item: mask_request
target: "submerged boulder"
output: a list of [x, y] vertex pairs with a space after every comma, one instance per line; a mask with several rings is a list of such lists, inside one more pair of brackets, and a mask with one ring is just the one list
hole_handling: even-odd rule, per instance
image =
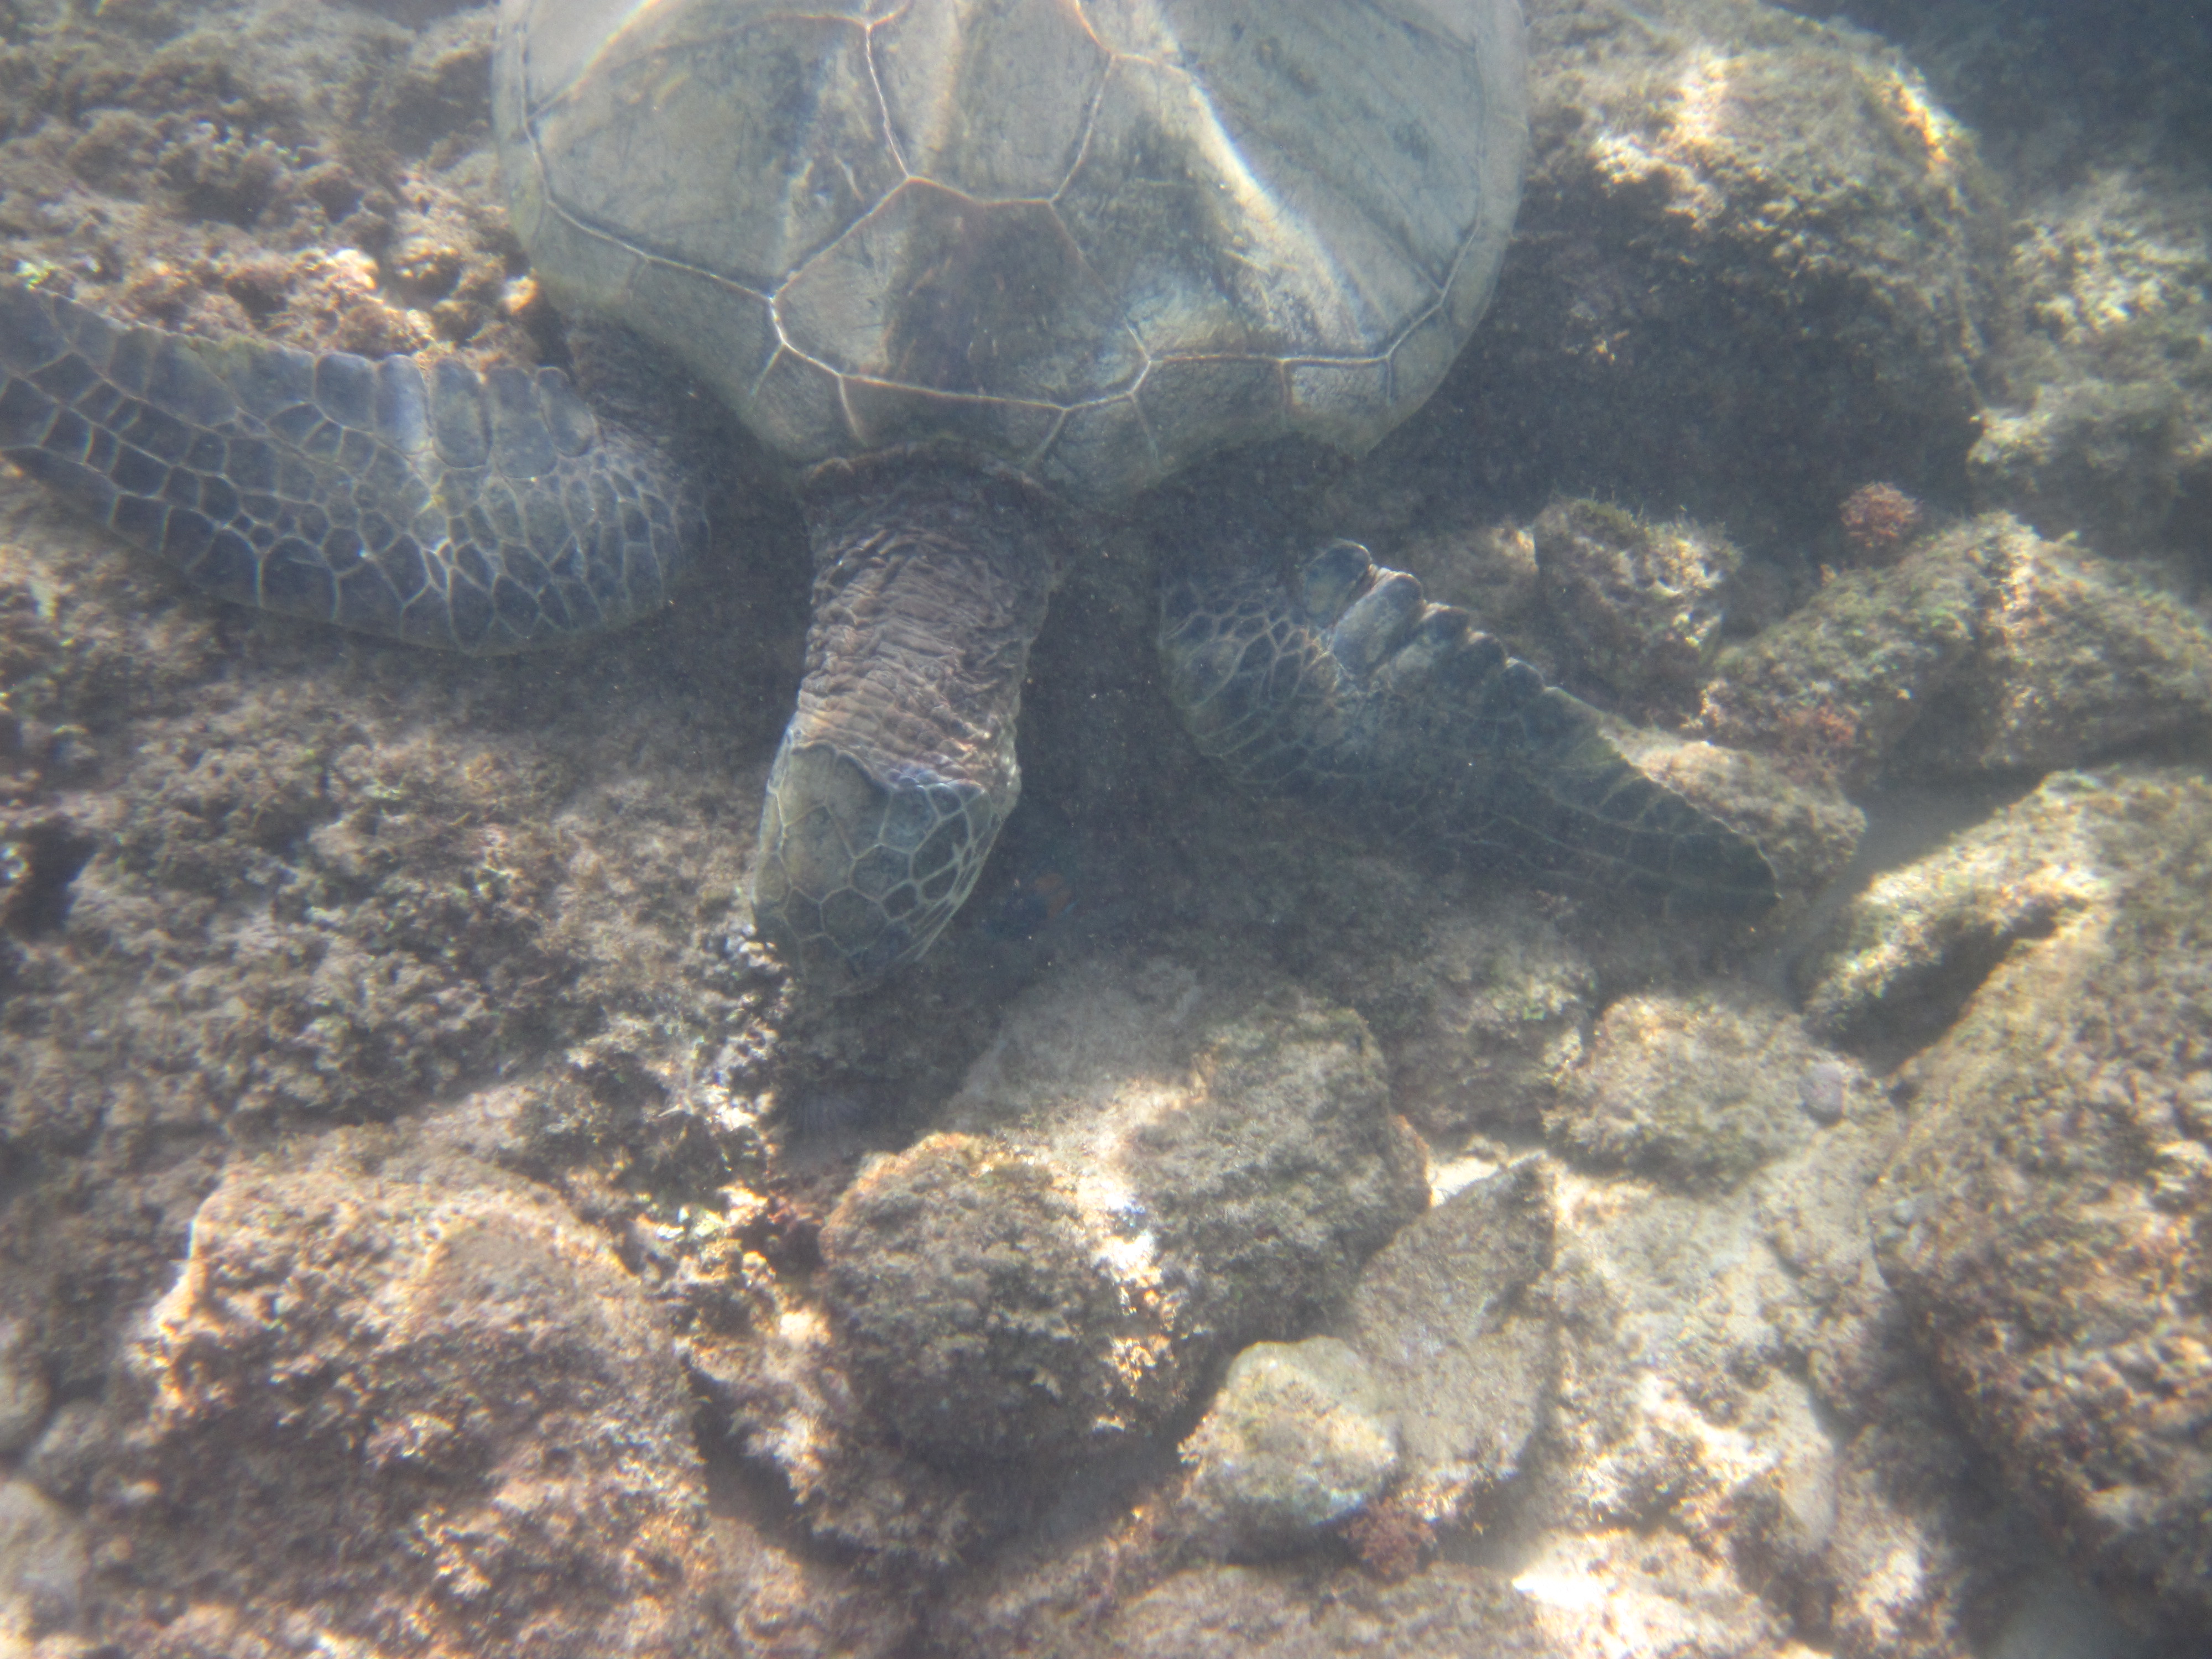
[[1364, 1261], [1427, 1203], [1420, 1144], [1392, 1113], [1377, 1046], [1357, 1015], [1273, 979], [1211, 985], [1178, 963], [1143, 958], [1094, 961], [1071, 968], [1026, 992], [952, 1103], [945, 1133], [867, 1166], [823, 1229], [826, 1304], [855, 1382], [915, 1449], [939, 1458], [1012, 1457], [1101, 1447], [1158, 1427], [1209, 1361], [1250, 1341], [1296, 1335], [1344, 1295]]

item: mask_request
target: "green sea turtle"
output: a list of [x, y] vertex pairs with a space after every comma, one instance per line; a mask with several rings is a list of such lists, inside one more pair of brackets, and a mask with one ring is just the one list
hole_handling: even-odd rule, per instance
[[[325, 354], [127, 327], [31, 288], [0, 293], [0, 451], [216, 595], [418, 643], [474, 652], [515, 651], [654, 614], [703, 539], [711, 458], [670, 413], [645, 355], [672, 356], [793, 466], [817, 568], [804, 680], [768, 787], [751, 896], [758, 924], [815, 981], [854, 989], [921, 955], [967, 896], [1019, 788], [1013, 733], [1027, 659], [1058, 572], [1082, 552], [1081, 510], [1123, 499], [1219, 447], [1290, 432], [1360, 452], [1424, 402], [1486, 306], [1516, 208], [1527, 140], [1521, 18], [1516, 0], [502, 0], [494, 61], [494, 123], [514, 223], [541, 283], [588, 343], [579, 374]], [[1199, 744], [1238, 781], [1442, 852], [1602, 873], [1689, 902], [1752, 908], [1772, 899], [1773, 876], [1754, 846], [1630, 767], [1582, 706], [1352, 543], [1301, 560], [1164, 559], [1159, 636], [1168, 688]]]

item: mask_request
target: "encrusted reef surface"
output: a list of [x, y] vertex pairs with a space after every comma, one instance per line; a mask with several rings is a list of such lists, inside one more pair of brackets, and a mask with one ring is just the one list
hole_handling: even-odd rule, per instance
[[[2212, 37], [2179, 0], [2081, 9], [2035, 0], [1531, 0], [1535, 143], [1527, 204], [1491, 318], [1429, 408], [1355, 467], [1288, 449], [1225, 458], [1109, 525], [1056, 598], [1024, 715], [1027, 795], [977, 896], [927, 963], [865, 1001], [812, 1002], [750, 934], [741, 890], [763, 777], [799, 672], [806, 552], [786, 488], [733, 434], [731, 502], [684, 605], [629, 635], [535, 660], [452, 661], [222, 609], [0, 477], [0, 1653], [37, 1658], [672, 1654], [838, 1659], [1474, 1654], [1723, 1659], [2194, 1659], [2212, 1622]], [[488, 143], [489, 11], [439, 2], [27, 0], [0, 10], [0, 270], [131, 317], [319, 347], [557, 362], [567, 348], [502, 220]], [[1349, 843], [1217, 785], [1149, 683], [1154, 550], [1195, 525], [1297, 544], [1354, 535], [1608, 714], [1636, 761], [1759, 838], [1785, 897], [1755, 925], [1667, 914]]]

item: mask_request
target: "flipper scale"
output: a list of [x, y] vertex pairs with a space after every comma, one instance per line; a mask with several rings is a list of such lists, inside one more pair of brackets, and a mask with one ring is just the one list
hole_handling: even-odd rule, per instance
[[488, 654], [526, 649], [635, 620], [659, 610], [706, 534], [699, 485], [651, 439], [599, 422], [557, 370], [495, 369], [483, 375], [447, 358], [425, 374], [412, 358], [307, 353], [252, 340], [210, 342], [113, 322], [56, 295], [0, 287], [0, 453], [123, 537], [221, 598], [423, 645]]

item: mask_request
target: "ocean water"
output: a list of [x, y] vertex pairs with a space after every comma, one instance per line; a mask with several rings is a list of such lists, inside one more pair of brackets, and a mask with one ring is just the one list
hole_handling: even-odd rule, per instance
[[[0, 1652], [424, 1654], [2191, 1656], [2212, 1613], [2212, 984], [2210, 32], [2191, 7], [1698, 0], [1243, 4], [568, 5], [24, 0], [0, 15]], [[896, 877], [933, 902], [933, 853], [842, 773], [758, 830], [789, 743], [832, 740], [997, 836], [967, 901], [923, 951]], [[1160, 654], [1178, 582], [1298, 651], [1215, 740], [1175, 704], [1223, 659]]]

